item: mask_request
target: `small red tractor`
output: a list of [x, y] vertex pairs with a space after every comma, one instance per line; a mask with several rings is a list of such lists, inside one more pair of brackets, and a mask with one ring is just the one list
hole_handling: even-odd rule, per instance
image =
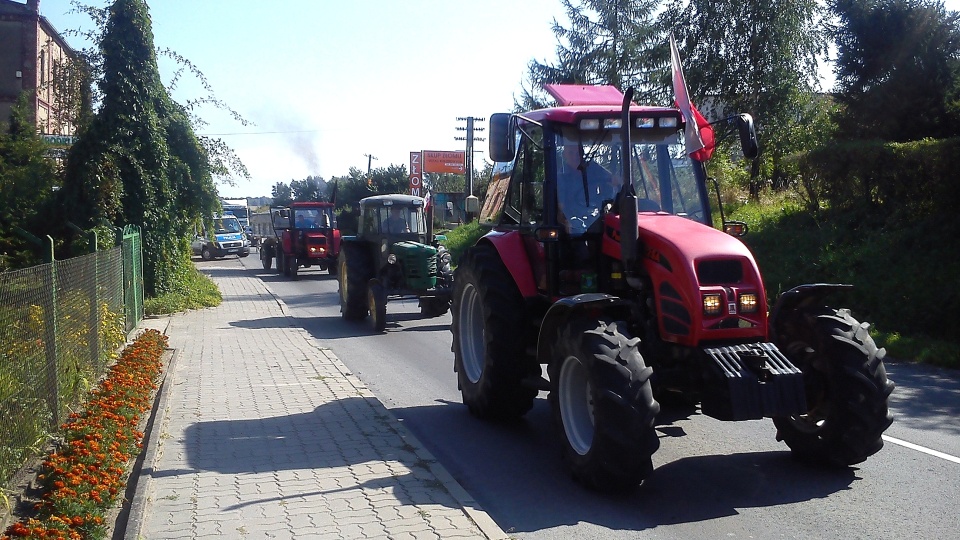
[[[518, 114], [495, 114], [490, 117], [489, 153], [495, 164], [481, 219], [493, 228], [465, 252], [456, 268], [451, 311], [454, 363], [463, 402], [475, 417], [514, 420], [530, 410], [539, 391], [547, 391], [566, 466], [580, 483], [600, 491], [634, 488], [653, 471], [652, 458], [660, 443], [655, 427], [661, 401], [699, 403], [703, 414], [728, 422], [772, 417], [777, 436], [798, 459], [843, 467], [862, 462], [883, 447], [882, 434], [892, 421], [887, 402], [894, 385], [887, 377], [882, 357], [865, 324], [855, 320], [849, 310], [827, 307], [825, 297], [848, 285], [816, 284], [798, 286], [779, 296], [768, 314], [766, 292], [754, 256], [738, 237], [746, 232], [745, 223], [726, 221], [718, 204], [723, 231], [714, 228], [705, 165], [685, 143], [685, 130], [696, 117], [677, 108], [638, 106], [613, 87], [555, 85], [546, 89], [557, 99], [557, 106]], [[738, 131], [745, 157], [756, 157], [757, 147], [752, 118], [742, 113], [726, 120], [731, 132]]]
[[296, 277], [300, 267], [308, 268], [314, 266], [335, 276], [337, 269], [337, 261], [340, 249], [341, 239], [340, 231], [337, 227], [333, 202], [294, 202], [286, 207], [271, 207], [270, 212], [274, 235], [262, 239], [259, 248], [261, 262], [264, 269], [269, 271], [275, 258], [277, 271], [289, 277]]

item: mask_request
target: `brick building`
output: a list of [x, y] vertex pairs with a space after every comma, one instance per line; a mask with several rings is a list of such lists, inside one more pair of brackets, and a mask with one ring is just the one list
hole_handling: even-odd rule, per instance
[[46, 18], [40, 15], [40, 0], [0, 0], [0, 125], [9, 122], [11, 108], [23, 91], [36, 91], [33, 106], [38, 132], [43, 135], [55, 135], [68, 136], [74, 133], [71, 110], [76, 108], [78, 87], [75, 65], [76, 53], [57, 32]]

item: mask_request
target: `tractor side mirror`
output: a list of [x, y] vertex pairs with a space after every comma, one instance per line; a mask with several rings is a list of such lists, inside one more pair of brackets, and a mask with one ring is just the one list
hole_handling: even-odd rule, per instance
[[515, 137], [513, 131], [513, 118], [511, 114], [507, 113], [495, 113], [491, 115], [489, 122], [489, 157], [495, 162], [509, 162], [513, 160], [516, 154], [515, 141]]
[[753, 119], [751, 115], [746, 113], [740, 113], [736, 119], [743, 155], [749, 159], [753, 159], [757, 157], [759, 151]]

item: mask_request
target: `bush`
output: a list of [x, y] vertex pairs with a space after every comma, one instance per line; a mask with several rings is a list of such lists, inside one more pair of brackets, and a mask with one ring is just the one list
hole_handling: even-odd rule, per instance
[[755, 255], [762, 274], [770, 303], [785, 290], [804, 283], [848, 283], [854, 286], [852, 290], [829, 297], [828, 301], [838, 307], [849, 307], [860, 321], [868, 321], [887, 332], [876, 334], [882, 346], [885, 338], [890, 340], [891, 356], [904, 359], [928, 359], [942, 365], [956, 364], [960, 326], [960, 295], [955, 287], [943, 287], [960, 272], [960, 258], [956, 257], [960, 220], [948, 217], [917, 219], [909, 222], [878, 212], [865, 203], [844, 208], [825, 208], [814, 214], [787, 202], [789, 197], [773, 201], [766, 199], [763, 204], [751, 203], [737, 210], [731, 218], [746, 220], [752, 232], [743, 239]]

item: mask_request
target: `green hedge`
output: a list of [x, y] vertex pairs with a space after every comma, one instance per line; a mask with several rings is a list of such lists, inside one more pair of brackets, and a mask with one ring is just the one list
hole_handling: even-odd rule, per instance
[[926, 140], [903, 143], [887, 143], [880, 141], [857, 141], [839, 142], [822, 147], [796, 158], [797, 169], [800, 173], [802, 185], [809, 199], [818, 206], [828, 206], [835, 209], [866, 205], [883, 210], [909, 221], [945, 212], [955, 212], [960, 202], [960, 191], [956, 185], [956, 175], [960, 167], [960, 138], [938, 140]]

